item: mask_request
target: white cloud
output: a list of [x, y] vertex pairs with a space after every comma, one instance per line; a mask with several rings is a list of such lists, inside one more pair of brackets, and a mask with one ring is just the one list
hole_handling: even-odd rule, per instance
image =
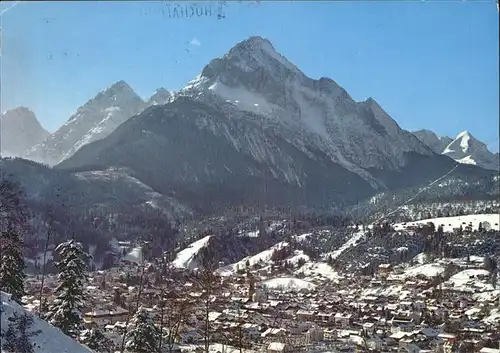
[[201, 42], [196, 38], [193, 38], [189, 43], [190, 45], [197, 46], [201, 46]]

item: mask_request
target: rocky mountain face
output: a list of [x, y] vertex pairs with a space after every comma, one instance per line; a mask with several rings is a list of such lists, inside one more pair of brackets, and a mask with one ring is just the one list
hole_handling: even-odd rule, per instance
[[429, 130], [424, 129], [413, 132], [415, 136], [434, 151], [436, 154], [441, 154], [444, 150], [453, 140], [453, 139], [447, 136], [438, 136], [433, 132]]
[[49, 137], [49, 133], [42, 127], [32, 111], [24, 107], [20, 107], [8, 111], [1, 115], [0, 120], [0, 152], [3, 157], [25, 157], [27, 152], [35, 145], [42, 142], [45, 138]]
[[380, 184], [364, 171], [368, 168], [387, 168], [393, 170], [403, 165], [405, 161], [404, 153], [413, 152], [425, 155], [432, 155], [431, 151], [410, 133], [401, 129], [393, 119], [389, 117], [373, 99], [369, 99], [365, 102], [355, 102], [343, 88], [329, 78], [311, 79], [276, 51], [269, 41], [260, 37], [252, 37], [247, 40], [239, 43], [221, 58], [212, 60], [203, 70], [201, 74], [179, 93], [207, 101], [212, 94], [243, 111], [251, 112], [264, 117], [263, 125], [278, 125], [282, 132], [298, 147], [305, 144], [313, 146], [326, 154], [335, 162], [368, 180], [375, 187]]
[[456, 138], [453, 139], [447, 136], [439, 137], [431, 131], [427, 130], [420, 130], [413, 133], [419, 138], [419, 139], [432, 149], [435, 153], [442, 154], [451, 158], [460, 163], [465, 164], [477, 165], [482, 168], [490, 170], [499, 170], [500, 157], [498, 153], [493, 153], [489, 151], [486, 145], [472, 136], [468, 131], [464, 131], [458, 134]]
[[[125, 168], [130, 175], [158, 192], [181, 200], [198, 211], [212, 212], [224, 207], [243, 205], [292, 207], [296, 205], [323, 206], [333, 203], [348, 204], [372, 195], [377, 191], [418, 185], [435, 180], [453, 167], [454, 161], [436, 154], [413, 134], [404, 130], [371, 98], [362, 102], [355, 102], [344, 89], [329, 78], [311, 79], [276, 51], [269, 41], [259, 37], [252, 37], [238, 44], [222, 57], [211, 61], [200, 74], [165, 105], [150, 107], [122, 124], [107, 137], [84, 146], [73, 155], [58, 165], [58, 169], [74, 172], [87, 172], [112, 168]], [[463, 166], [454, 171], [455, 177], [472, 178], [484, 176], [488, 172], [471, 166]]]
[[45, 163], [49, 165], [54, 165], [74, 154], [78, 149], [87, 144], [105, 137], [111, 133], [117, 127], [129, 118], [137, 114], [144, 109], [147, 105], [132, 89], [125, 81], [119, 81], [100, 93], [77, 110], [62, 127], [52, 134], [44, 141], [36, 146], [27, 154], [26, 158], [36, 161]]

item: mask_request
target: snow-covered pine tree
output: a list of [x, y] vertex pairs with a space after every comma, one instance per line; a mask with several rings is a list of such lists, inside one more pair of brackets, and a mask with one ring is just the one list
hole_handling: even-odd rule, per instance
[[108, 338], [105, 335], [99, 327], [93, 327], [83, 332], [81, 337], [80, 342], [88, 347], [97, 353], [114, 353], [115, 349], [113, 342]]
[[3, 230], [0, 236], [1, 251], [0, 262], [0, 287], [4, 291], [11, 294], [12, 299], [19, 303], [25, 294], [24, 285], [25, 275], [24, 271], [25, 267], [24, 258], [22, 251], [23, 247], [23, 242], [21, 237], [16, 230], [10, 229], [12, 230]]
[[86, 262], [89, 256], [83, 249], [81, 245], [72, 240], [59, 244], [56, 250], [60, 260], [55, 264], [59, 271], [58, 276], [59, 283], [55, 292], [56, 298], [50, 307], [47, 316], [48, 321], [55, 326], [58, 327], [67, 335], [74, 338], [78, 337], [82, 328], [83, 321], [83, 317], [81, 312], [85, 298], [84, 288], [84, 284], [87, 279], [86, 270], [87, 269]]
[[20, 315], [16, 312], [14, 312], [13, 316], [8, 319], [10, 322], [6, 331], [2, 333], [2, 351], [17, 353], [34, 353], [35, 344], [31, 342], [31, 337], [35, 336], [41, 333], [41, 330], [31, 331], [31, 328], [34, 322], [33, 317], [27, 313], [24, 313]]
[[12, 299], [20, 303], [21, 299], [24, 294], [24, 282], [25, 276], [24, 272], [25, 266], [23, 254], [23, 236], [27, 229], [27, 224], [28, 214], [25, 206], [22, 200], [23, 194], [19, 184], [5, 179], [0, 182], [0, 223], [2, 226], [0, 237], [0, 287], [4, 291], [10, 293]]
[[160, 333], [150, 313], [143, 308], [139, 308], [139, 309], [132, 319], [130, 325], [127, 336], [127, 341], [125, 347], [128, 351], [136, 353], [153, 353], [159, 351]]

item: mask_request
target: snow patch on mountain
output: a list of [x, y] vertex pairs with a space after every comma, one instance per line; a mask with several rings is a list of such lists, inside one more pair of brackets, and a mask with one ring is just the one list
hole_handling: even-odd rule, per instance
[[479, 166], [485, 169], [495, 170], [499, 170], [499, 166], [500, 162], [498, 153], [497, 155], [488, 150], [487, 145], [473, 137], [471, 133], [467, 131], [460, 132], [454, 140], [446, 136], [444, 137], [439, 137], [431, 131], [427, 130], [414, 131], [415, 136], [416, 136], [436, 153], [445, 155], [460, 163]]

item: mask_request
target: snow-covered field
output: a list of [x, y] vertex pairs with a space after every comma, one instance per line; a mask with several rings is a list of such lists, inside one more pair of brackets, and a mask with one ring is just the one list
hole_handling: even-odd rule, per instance
[[[27, 314], [33, 316], [34, 322], [33, 326], [31, 328], [31, 332], [41, 330], [41, 333], [31, 338], [31, 342], [35, 344], [34, 353], [92, 353], [92, 351], [69, 337], [53, 326], [30, 313]], [[2, 309], [1, 319], [0, 321], [2, 330], [6, 330], [9, 325], [9, 319], [14, 313], [23, 314], [26, 310], [10, 298], [10, 295], [4, 292], [0, 292]], [[1, 353], [10, 353], [2, 349]]]
[[442, 265], [435, 263], [431, 263], [429, 264], [425, 264], [408, 268], [405, 272], [404, 277], [409, 278], [414, 277], [418, 275], [424, 276], [430, 278], [437, 276], [442, 273], [443, 273], [445, 269]]
[[270, 289], [291, 290], [309, 289], [313, 289], [317, 286], [310, 282], [301, 279], [290, 277], [279, 277], [270, 279], [260, 282], [260, 284]]
[[473, 214], [471, 215], [458, 216], [450, 217], [444, 217], [420, 220], [418, 221], [394, 224], [394, 228], [397, 230], [402, 230], [412, 226], [422, 225], [430, 222], [434, 223], [436, 227], [443, 224], [443, 230], [446, 232], [451, 232], [454, 228], [458, 228], [462, 225], [463, 228], [470, 224], [471, 224], [473, 230], [477, 230], [480, 222], [482, 222], [484, 228], [486, 222], [490, 225], [491, 229], [496, 230], [500, 230], [499, 226], [500, 222], [500, 216], [496, 214]]
[[364, 296], [376, 296], [380, 297], [380, 296], [384, 297], [389, 296], [397, 297], [402, 300], [406, 298], [410, 293], [411, 292], [403, 290], [403, 286], [401, 285], [392, 285], [388, 287], [383, 287], [371, 288], [364, 290], [361, 295]]
[[304, 274], [306, 280], [311, 279], [326, 279], [334, 281], [338, 280], [339, 274], [331, 266], [324, 262], [307, 262], [296, 272]]
[[186, 248], [180, 251], [173, 262], [173, 265], [178, 268], [183, 268], [193, 270], [197, 265], [196, 258], [199, 251], [207, 245], [212, 235], [209, 235], [192, 243]]
[[[214, 344], [210, 344], [209, 349], [210, 353], [215, 353], [219, 352], [226, 353], [238, 353], [240, 352], [240, 348], [236, 348], [232, 346], [228, 345], [224, 345], [219, 343], [212, 343]], [[179, 348], [186, 352], [194, 352], [202, 346], [192, 345], [180, 345]], [[257, 353], [257, 351], [248, 349], [242, 349], [241, 352], [246, 353]]]
[[482, 269], [466, 269], [452, 276], [445, 284], [450, 286], [457, 291], [470, 292], [475, 293], [473, 292], [493, 291], [493, 286], [491, 283], [487, 283], [489, 274], [488, 270]]

